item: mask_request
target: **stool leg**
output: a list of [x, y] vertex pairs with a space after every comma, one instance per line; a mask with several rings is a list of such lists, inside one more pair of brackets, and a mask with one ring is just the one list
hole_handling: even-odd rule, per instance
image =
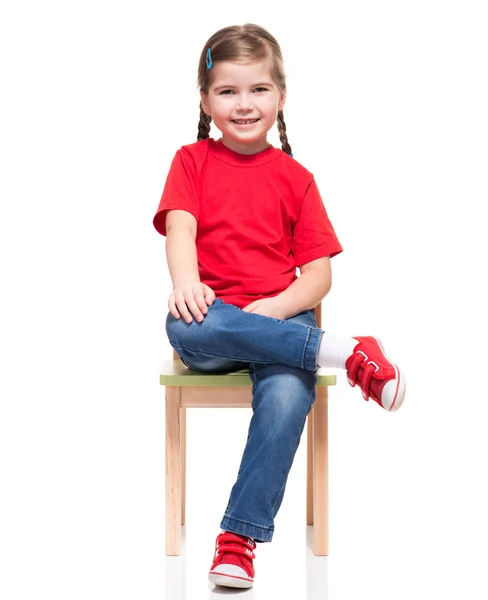
[[180, 430], [181, 432], [181, 526], [185, 525], [186, 517], [186, 408], [180, 408], [181, 426]]
[[314, 404], [314, 417], [313, 422], [314, 426], [313, 441], [314, 448], [313, 455], [313, 490], [314, 500], [313, 505], [314, 527], [314, 555], [328, 555], [328, 391], [327, 387], [318, 387], [316, 400]]
[[180, 524], [181, 514], [181, 450], [180, 427], [180, 392], [181, 388], [169, 386], [166, 390], [166, 555], [176, 556], [180, 554], [181, 528]]
[[313, 405], [307, 419], [307, 481], [306, 512], [307, 510], [306, 519], [307, 525], [313, 525], [313, 451], [313, 430], [314, 409]]

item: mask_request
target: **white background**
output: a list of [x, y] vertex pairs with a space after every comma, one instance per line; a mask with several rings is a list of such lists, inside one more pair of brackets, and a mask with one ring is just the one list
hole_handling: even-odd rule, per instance
[[[407, 375], [407, 397], [401, 411], [390, 415], [349, 387], [342, 375], [330, 394], [330, 557], [327, 562], [329, 598], [486, 598], [487, 522], [486, 261], [486, 218], [488, 148], [487, 23], [484, 1], [343, 1], [320, 5], [314, 2], [193, 2], [177, 3], [112, 1], [47, 2], [5, 2], [0, 11], [1, 284], [0, 341], [0, 596], [5, 600], [33, 598], [181, 598], [166, 585], [176, 564], [164, 556], [164, 404], [158, 374], [162, 359], [171, 355], [163, 330], [171, 284], [166, 268], [164, 240], [151, 226], [171, 159], [179, 146], [196, 141], [198, 117], [197, 60], [206, 40], [220, 27], [253, 21], [269, 29], [281, 43], [288, 77], [288, 100], [284, 112], [294, 157], [315, 174], [326, 206], [345, 251], [333, 261], [334, 287], [324, 302], [324, 323], [329, 332], [347, 335], [377, 335]], [[243, 447], [250, 413], [243, 410], [189, 412], [189, 499], [187, 535], [207, 569]], [[286, 581], [291, 597], [305, 598], [305, 590], [292, 575], [305, 558], [304, 522], [305, 444], [301, 445], [291, 472], [273, 543], [258, 547], [258, 585]], [[189, 575], [196, 584], [189, 598], [208, 597], [205, 568]]]

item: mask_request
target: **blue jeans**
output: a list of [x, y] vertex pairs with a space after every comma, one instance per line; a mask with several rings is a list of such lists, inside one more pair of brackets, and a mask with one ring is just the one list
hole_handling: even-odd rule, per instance
[[313, 310], [307, 310], [285, 321], [244, 311], [217, 298], [202, 322], [186, 323], [183, 318], [177, 319], [168, 313], [166, 329], [170, 343], [187, 366], [194, 370], [204, 372], [228, 372], [249, 368], [252, 385], [252, 416], [247, 440], [237, 478], [220, 526], [226, 530], [253, 538], [260, 543], [273, 540], [274, 520], [282, 502], [287, 480], [308, 414], [315, 400], [316, 370], [316, 358], [323, 331], [317, 327]]

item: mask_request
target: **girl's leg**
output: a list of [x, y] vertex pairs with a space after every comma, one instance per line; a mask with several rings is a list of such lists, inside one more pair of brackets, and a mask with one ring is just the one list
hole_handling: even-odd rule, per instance
[[244, 311], [217, 298], [202, 322], [193, 321], [188, 324], [182, 318], [177, 319], [169, 312], [166, 323], [166, 330], [170, 343], [189, 367], [196, 370], [213, 372], [227, 369], [221, 365], [231, 360], [235, 365], [235, 370], [245, 368], [252, 362], [260, 364], [281, 364], [316, 372], [317, 366], [316, 357], [323, 331], [314, 325], [306, 325], [295, 321], [296, 317], [285, 321]]
[[[258, 541], [271, 541], [274, 529], [274, 519], [281, 505], [287, 480], [308, 414], [315, 399], [316, 376], [314, 372], [278, 364], [250, 364], [253, 386], [253, 415], [250, 423], [248, 436], [236, 482], [232, 490], [228, 504], [220, 528], [250, 537]], [[293, 317], [293, 322], [312, 327], [316, 324], [312, 310]]]
[[[171, 344], [189, 367], [196, 370], [213, 372], [217, 371], [238, 370], [246, 367], [252, 362], [258, 364], [279, 364], [314, 372], [320, 366], [325, 366], [330, 347], [335, 345], [334, 336], [325, 335], [322, 329], [295, 321], [297, 316], [285, 321], [244, 311], [217, 298], [202, 322], [193, 321], [188, 324], [182, 319], [176, 319], [169, 312], [166, 323], [166, 331]], [[351, 338], [351, 354], [345, 363], [349, 384], [360, 386], [364, 399], [372, 398], [384, 408], [390, 411], [399, 410], [405, 394], [405, 379], [399, 368], [387, 358], [380, 341], [371, 336]], [[235, 366], [229, 370], [229, 361]], [[342, 348], [343, 358], [347, 352]], [[303, 311], [302, 315], [311, 311]]]

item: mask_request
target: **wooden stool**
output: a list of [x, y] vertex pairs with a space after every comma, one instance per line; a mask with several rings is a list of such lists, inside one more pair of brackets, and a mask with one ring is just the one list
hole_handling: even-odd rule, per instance
[[[173, 350], [173, 359], [165, 360], [160, 375], [160, 384], [166, 387], [166, 555], [180, 555], [181, 525], [185, 525], [186, 483], [186, 408], [220, 407], [227, 408], [251, 407], [252, 395], [252, 385], [248, 369], [227, 374], [200, 373], [187, 368]], [[316, 399], [307, 419], [307, 525], [314, 525], [313, 550], [315, 555], [328, 555], [328, 386], [336, 385], [336, 375], [328, 369], [318, 369], [317, 374]], [[316, 309], [317, 327], [321, 327], [321, 304]]]

